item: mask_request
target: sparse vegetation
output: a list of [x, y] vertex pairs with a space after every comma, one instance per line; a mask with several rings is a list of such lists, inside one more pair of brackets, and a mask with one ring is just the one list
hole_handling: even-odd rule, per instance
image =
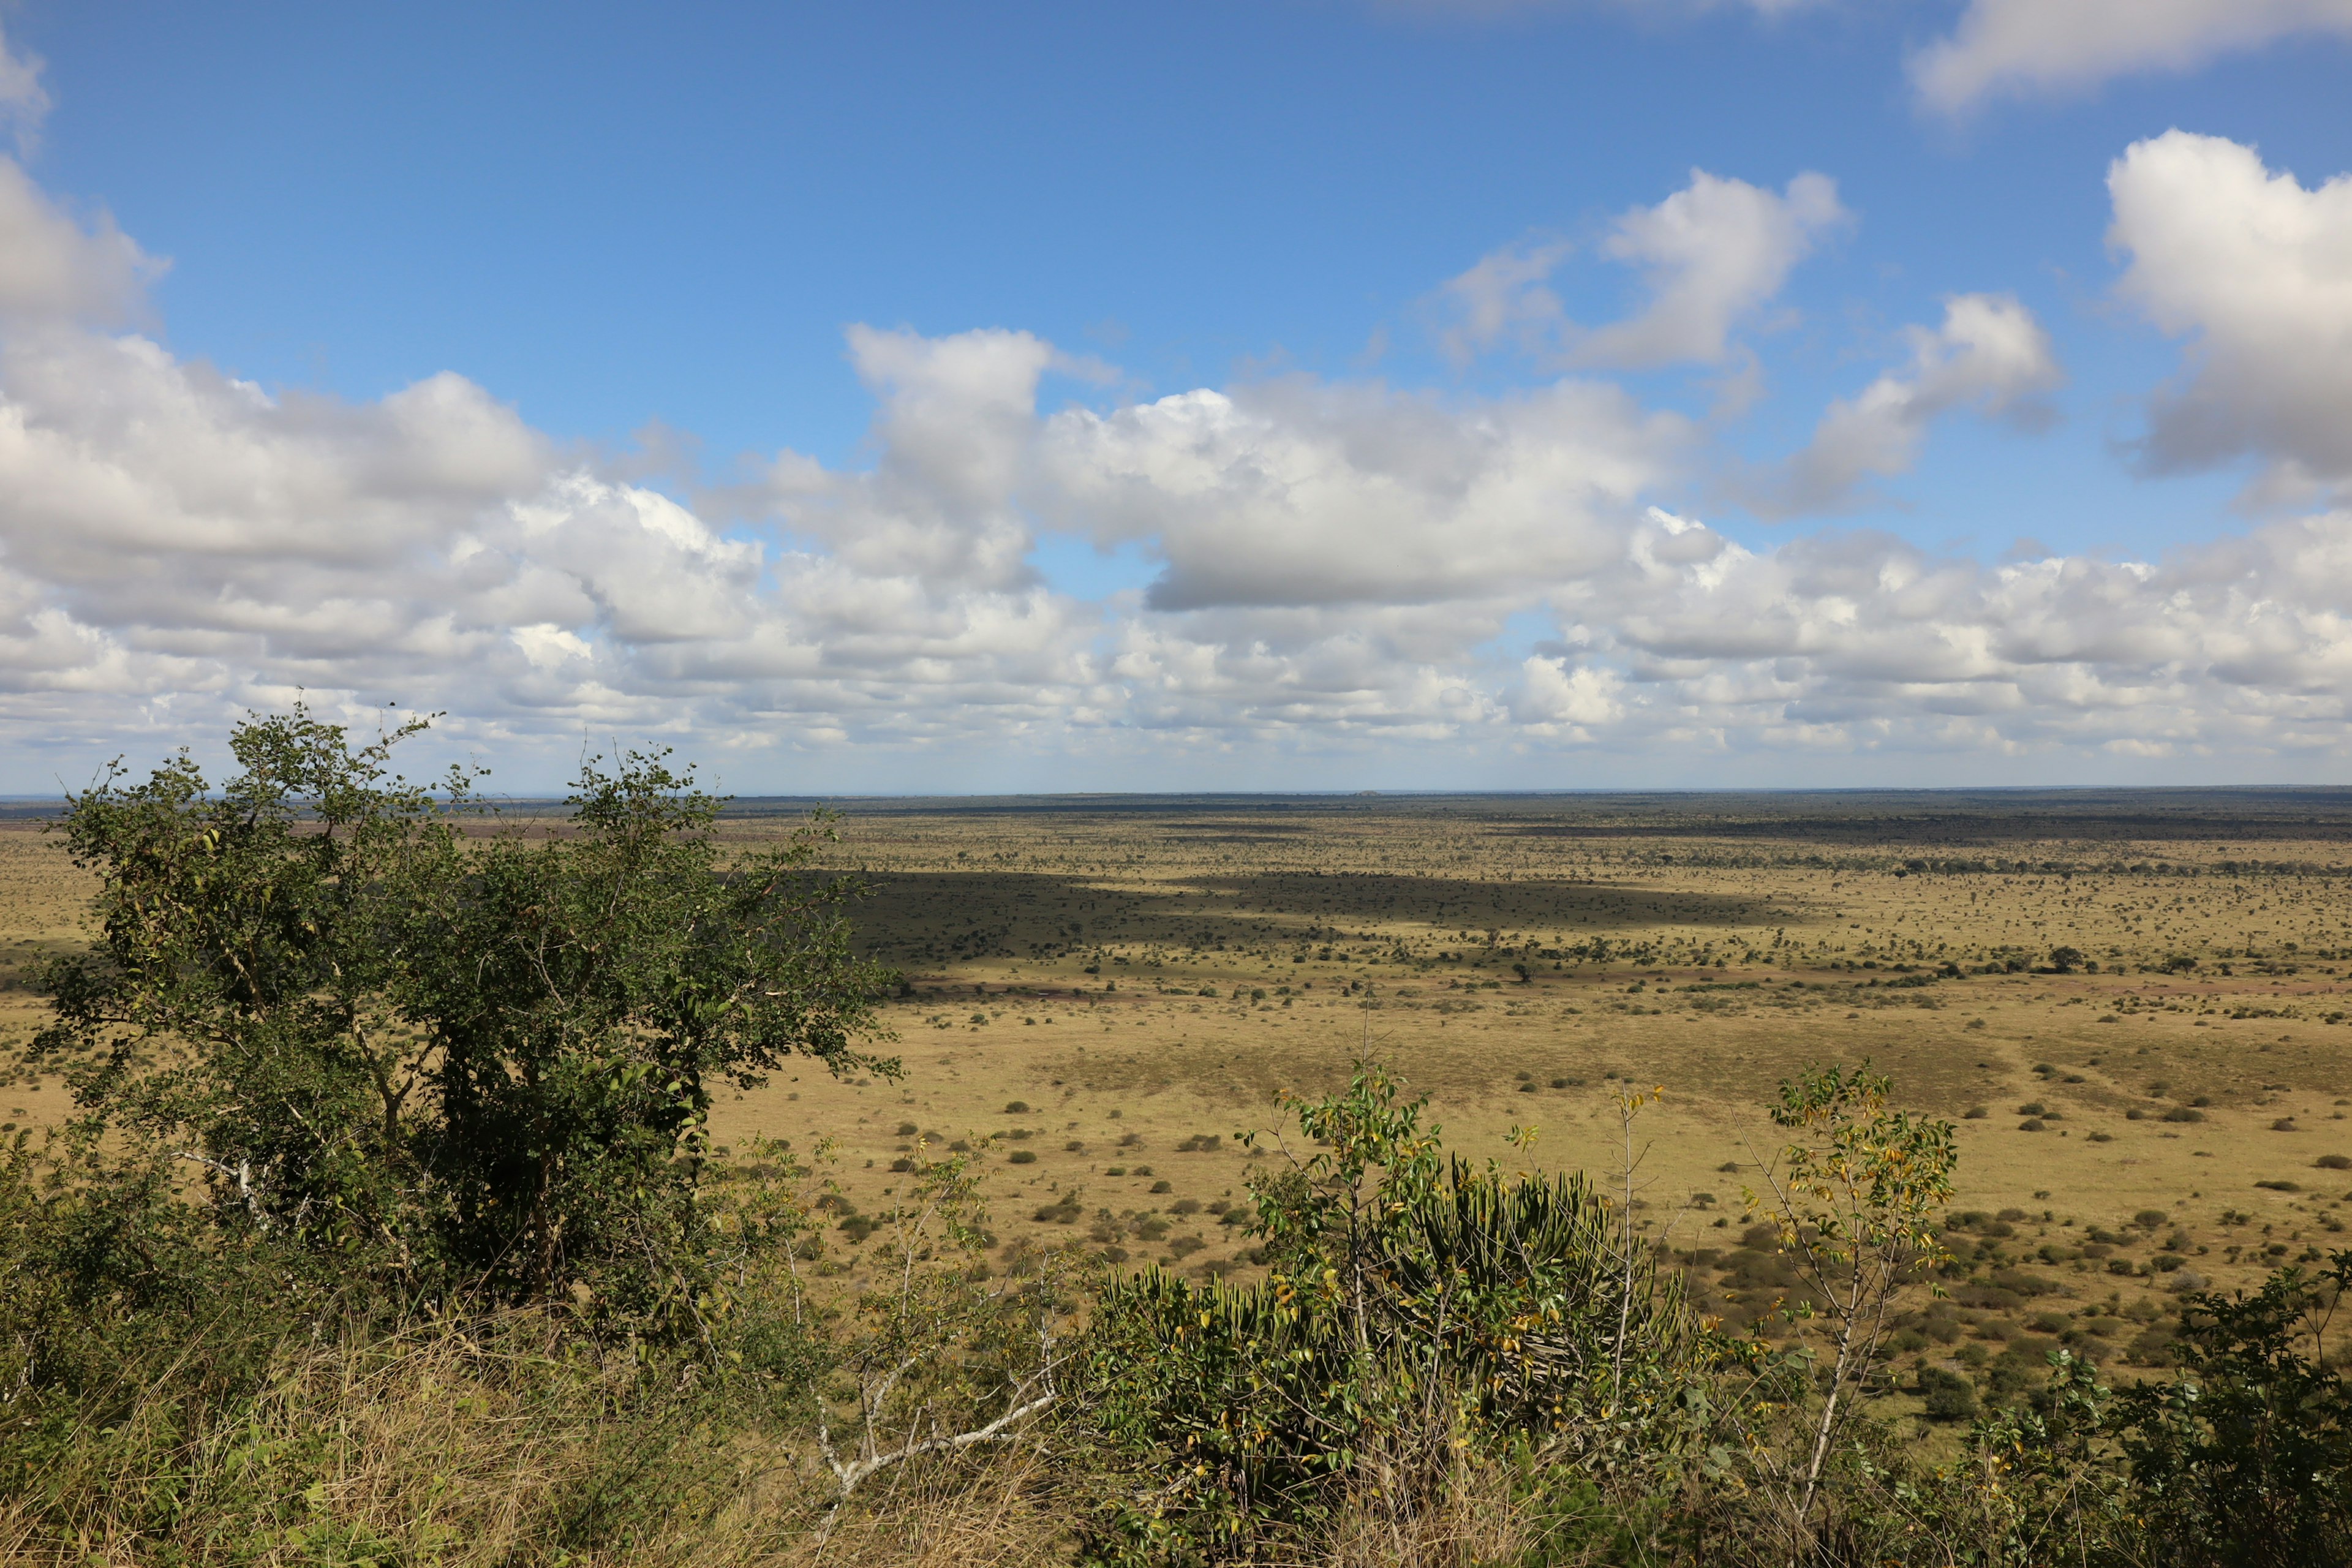
[[[657, 757], [590, 772], [572, 821], [410, 789], [299, 714], [244, 737], [245, 779], [215, 795], [187, 772], [101, 784], [67, 826], [82, 873], [29, 828], [0, 830], [6, 1134], [1, 1536], [17, 1556], [142, 1562], [1207, 1561], [1251, 1549], [1303, 1562], [2323, 1562], [2345, 1555], [2347, 1429], [2326, 1331], [2352, 1194], [2305, 1188], [2352, 1164], [2311, 1135], [2345, 1113], [2341, 822], [2234, 801], [2228, 832], [2204, 819], [1963, 805], [1942, 825], [1636, 802], [864, 817], [841, 847], [703, 801]], [[577, 952], [551, 994], [453, 963], [523, 931]], [[635, 913], [600, 948], [573, 913], [618, 890]], [[1786, 1079], [1782, 1127], [1753, 1149], [1736, 1141]], [[1629, 1150], [1617, 1102], [1669, 1083]], [[856, 1039], [903, 1033], [903, 1079]], [[1893, 1080], [1803, 1068], [1841, 1057], [1891, 1068]], [[697, 1013], [748, 984], [778, 1007]], [[850, 941], [845, 873], [874, 889]], [[1870, 1174], [1896, 1148], [1908, 1197]]]

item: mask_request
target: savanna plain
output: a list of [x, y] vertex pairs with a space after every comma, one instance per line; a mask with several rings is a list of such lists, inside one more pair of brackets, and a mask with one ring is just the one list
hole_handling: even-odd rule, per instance
[[[1328, 1092], [1360, 1058], [1382, 1060], [1424, 1094], [1457, 1150], [1627, 1184], [1621, 1095], [1663, 1089], [1634, 1123], [1630, 1159], [1637, 1221], [1695, 1270], [1703, 1305], [1737, 1321], [1767, 1314], [1786, 1282], [1740, 1236], [1758, 1163], [1777, 1147], [1764, 1108], [1779, 1081], [1806, 1064], [1869, 1062], [1894, 1079], [1895, 1100], [1954, 1121], [1960, 1149], [1956, 1210], [1979, 1268], [1944, 1313], [1907, 1331], [1917, 1355], [2036, 1369], [2054, 1342], [2161, 1363], [2165, 1290], [2242, 1284], [2329, 1241], [2352, 1194], [2352, 793], [2212, 791], [1041, 803], [861, 809], [849, 817], [842, 860], [875, 889], [857, 917], [871, 952], [906, 976], [893, 1013], [905, 1082], [835, 1084], [808, 1074], [729, 1104], [721, 1129], [835, 1139], [853, 1185], [883, 1198], [913, 1141], [994, 1137], [1034, 1160], [1005, 1171], [1007, 1235], [1088, 1225], [1122, 1253], [1214, 1271], [1247, 1266], [1215, 1222], [1241, 1195], [1251, 1155], [1234, 1134], [1277, 1128], [1275, 1094]], [[1538, 1134], [1524, 1154], [1505, 1141], [1515, 1126]]]
[[[1772, 1338], [1799, 1282], [1769, 1222], [1765, 1178], [1788, 1135], [1767, 1116], [1780, 1083], [1811, 1066], [1868, 1064], [1892, 1080], [1891, 1102], [1950, 1122], [1959, 1158], [1938, 1231], [1952, 1261], [1905, 1288], [1872, 1411], [1921, 1445], [1953, 1450], [1961, 1419], [2030, 1397], [2063, 1348], [2124, 1383], [2168, 1369], [2184, 1298], [2254, 1289], [2284, 1265], [2317, 1263], [2340, 1239], [2352, 1183], [2352, 790], [1067, 798], [851, 802], [820, 868], [859, 879], [856, 945], [897, 976], [880, 1013], [898, 1074], [793, 1059], [761, 1084], [719, 1094], [709, 1124], [719, 1154], [785, 1149], [824, 1178], [824, 1247], [812, 1272], [848, 1293], [885, 1287], [906, 1258], [889, 1222], [940, 1158], [968, 1155], [987, 1215], [980, 1243], [1010, 1275], [1051, 1256], [1203, 1283], [1265, 1276], [1251, 1178], [1309, 1149], [1279, 1098], [1333, 1095], [1368, 1061], [1396, 1074], [1455, 1153], [1515, 1171], [1583, 1173], [1712, 1323]], [[85, 946], [94, 887], [31, 811], [0, 826], [0, 1046], [27, 1043], [47, 1015], [35, 965]], [[61, 1079], [39, 1065], [10, 1067], [0, 1102], [8, 1134], [59, 1125], [73, 1110]], [[719, 820], [730, 853], [781, 843], [809, 803], [741, 801]]]
[[[904, 1077], [834, 1079], [809, 1063], [721, 1102], [712, 1122], [723, 1147], [761, 1136], [827, 1148], [854, 1260], [861, 1214], [888, 1205], [919, 1151], [984, 1146], [999, 1245], [1090, 1239], [1112, 1262], [1246, 1275], [1245, 1180], [1284, 1130], [1276, 1093], [1324, 1094], [1375, 1058], [1426, 1096], [1453, 1149], [1537, 1170], [1582, 1170], [1690, 1273], [1696, 1302], [1733, 1324], [1769, 1319], [1790, 1283], [1759, 1238], [1743, 1246], [1759, 1164], [1778, 1147], [1765, 1110], [1778, 1082], [1807, 1064], [1869, 1063], [1893, 1079], [1895, 1101], [1953, 1121], [1960, 1152], [1951, 1226], [1971, 1271], [1946, 1302], [1920, 1301], [1898, 1341], [1911, 1355], [1991, 1381], [2031, 1378], [2060, 1342], [2108, 1361], [2164, 1364], [2168, 1293], [2249, 1285], [2286, 1259], [2313, 1258], [2342, 1231], [2352, 1176], [2352, 791], [2209, 791], [1030, 799], [853, 804], [828, 861], [870, 889], [853, 912], [860, 947], [902, 976], [885, 1014]], [[26, 1041], [44, 1015], [27, 983], [33, 960], [79, 946], [90, 889], [30, 813], [0, 827], [0, 937], [8, 957], [0, 1039]], [[70, 1109], [58, 1078], [16, 1074], [0, 1131], [54, 1121]], [[801, 804], [745, 802], [722, 821], [736, 847], [772, 843], [802, 818]], [[1621, 1098], [1660, 1091], [1626, 1131]]]

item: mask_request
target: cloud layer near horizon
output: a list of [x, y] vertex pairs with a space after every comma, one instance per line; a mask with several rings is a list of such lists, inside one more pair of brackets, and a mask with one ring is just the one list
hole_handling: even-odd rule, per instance
[[[2182, 377], [2153, 401], [2147, 461], [2175, 469], [2252, 457], [2266, 489], [2317, 509], [2150, 561], [2040, 560], [1984, 567], [1870, 532], [1815, 531], [1757, 551], [1661, 507], [1720, 473], [1705, 429], [1592, 375], [1601, 366], [1736, 358], [1735, 331], [1843, 213], [1826, 177], [1801, 174], [1780, 194], [1707, 174], [1612, 228], [1607, 252], [1643, 272], [1657, 304], [1622, 323], [1571, 331], [1543, 307], [1544, 260], [1517, 250], [1441, 291], [1462, 307], [1462, 353], [1528, 346], [1564, 374], [1530, 391], [1483, 399], [1297, 375], [1144, 400], [1043, 406], [1046, 376], [1110, 374], [1024, 331], [849, 331], [849, 359], [876, 402], [869, 468], [843, 470], [786, 450], [726, 484], [663, 493], [528, 425], [482, 386], [444, 373], [371, 404], [260, 389], [127, 331], [160, 265], [107, 222], [62, 213], [14, 163], [0, 159], [0, 723], [20, 760], [178, 742], [303, 691], [334, 712], [387, 701], [451, 710], [460, 736], [485, 750], [663, 734], [700, 753], [746, 752], [740, 778], [793, 784], [761, 756], [883, 754], [928, 788], [960, 777], [958, 758], [1029, 755], [1047, 784], [1135, 784], [1174, 758], [1226, 757], [1237, 786], [1267, 757], [1393, 758], [1399, 747], [1629, 758], [1686, 779], [1728, 756], [2217, 757], [2267, 773], [2343, 756], [2351, 647], [2352, 211], [2343, 180], [2310, 190], [2234, 143], [2174, 133], [2131, 147], [2111, 174], [2121, 297], [2188, 345]], [[1940, 416], [2025, 416], [2062, 376], [2040, 323], [2012, 297], [1965, 294], [1903, 337], [1908, 357], [1825, 410], [1811, 444], [1752, 487], [1792, 515], [1834, 510], [1858, 485], [1904, 472]], [[1092, 602], [1054, 590], [1030, 562], [1045, 531], [1155, 562], [1150, 588]]]

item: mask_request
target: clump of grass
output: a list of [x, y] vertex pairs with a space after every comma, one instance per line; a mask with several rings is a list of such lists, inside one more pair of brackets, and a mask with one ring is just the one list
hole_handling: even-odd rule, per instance
[[[520, 1310], [481, 1319], [425, 1319], [396, 1331], [288, 1335], [242, 1390], [203, 1386], [229, 1369], [206, 1363], [233, 1350], [225, 1341], [187, 1344], [117, 1422], [75, 1424], [47, 1453], [35, 1478], [0, 1506], [0, 1538], [12, 1560], [227, 1562], [220, 1548], [236, 1542], [235, 1562], [432, 1562], [457, 1568], [567, 1557], [578, 1563], [686, 1562], [689, 1534], [725, 1513], [743, 1516], [751, 1467], [781, 1458], [744, 1427], [713, 1437], [711, 1394], [659, 1375], [625, 1342], [596, 1350], [552, 1311]], [[808, 1505], [798, 1486], [769, 1486], [765, 1507], [804, 1515]]]

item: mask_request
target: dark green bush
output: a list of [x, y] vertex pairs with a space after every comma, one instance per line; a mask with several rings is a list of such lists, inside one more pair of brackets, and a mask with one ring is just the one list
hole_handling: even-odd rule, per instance
[[1344, 1095], [1296, 1106], [1307, 1140], [1328, 1147], [1309, 1160], [1254, 1179], [1252, 1235], [1262, 1237], [1271, 1276], [1259, 1285], [1191, 1284], [1155, 1270], [1108, 1284], [1100, 1299], [1091, 1397], [1099, 1428], [1125, 1463], [1174, 1478], [1147, 1512], [1114, 1500], [1104, 1514], [1104, 1546], [1140, 1553], [1235, 1552], [1310, 1533], [1377, 1470], [1420, 1494], [1440, 1489], [1457, 1440], [1494, 1446], [1534, 1440], [1591, 1467], [1667, 1465], [1703, 1359], [1703, 1336], [1647, 1247], [1633, 1247], [1581, 1178], [1513, 1178], [1444, 1158], [1435, 1130], [1421, 1126], [1422, 1101], [1401, 1105], [1393, 1079], [1366, 1066]]
[[1923, 1397], [1926, 1415], [1932, 1421], [1955, 1421], [1972, 1419], [1980, 1412], [1975, 1386], [1969, 1378], [1940, 1367], [1922, 1366], [1917, 1376], [1917, 1390]]
[[2315, 1273], [2291, 1267], [2274, 1275], [2251, 1298], [2197, 1294], [2182, 1308], [2179, 1335], [2168, 1347], [2181, 1372], [2179, 1379], [2138, 1384], [2118, 1393], [2112, 1419], [2151, 1539], [2163, 1543], [2166, 1561], [2185, 1565], [2352, 1562], [2352, 1393], [2340, 1364], [2330, 1363], [2328, 1332], [2339, 1299], [2352, 1284], [2352, 1252], [2340, 1252]]

